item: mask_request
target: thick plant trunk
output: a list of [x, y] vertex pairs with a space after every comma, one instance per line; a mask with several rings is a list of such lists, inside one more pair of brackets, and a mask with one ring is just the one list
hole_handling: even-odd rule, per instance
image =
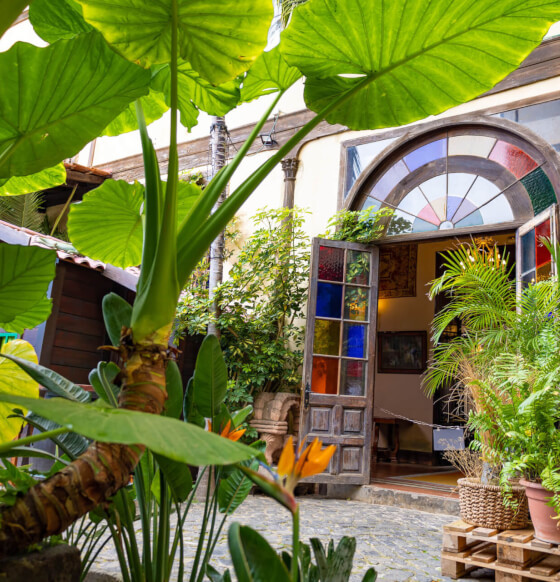
[[[33, 487], [11, 507], [5, 507], [0, 510], [0, 558], [18, 553], [31, 544], [36, 543], [50, 535], [60, 534], [75, 521], [102, 503], [107, 501], [120, 489], [130, 482], [130, 476], [146, 447], [94, 442], [88, 448], [84, 454], [55, 475]], [[165, 370], [167, 359], [167, 345], [146, 344], [134, 344], [120, 347], [125, 362], [124, 371], [125, 378], [119, 399], [119, 407], [161, 415], [167, 396], [165, 381]]]

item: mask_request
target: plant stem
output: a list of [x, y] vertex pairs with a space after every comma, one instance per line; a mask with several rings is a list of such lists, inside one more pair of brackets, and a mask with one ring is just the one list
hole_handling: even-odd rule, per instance
[[292, 553], [291, 572], [291, 576], [292, 582], [298, 582], [299, 574], [299, 567], [298, 569], [299, 560], [299, 505], [296, 505], [296, 510], [292, 513], [293, 525], [293, 536]]
[[23, 446], [39, 441], [50, 438], [54, 436], [71, 432], [69, 428], [63, 427], [44, 432], [36, 435], [32, 435], [28, 437], [25, 437], [16, 441], [10, 441], [0, 445], [0, 454], [9, 451], [16, 446]]

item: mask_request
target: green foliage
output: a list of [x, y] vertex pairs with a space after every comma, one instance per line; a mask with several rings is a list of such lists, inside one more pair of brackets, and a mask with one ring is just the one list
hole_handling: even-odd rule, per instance
[[0, 327], [6, 330], [21, 333], [23, 329], [21, 317], [25, 317], [25, 326], [31, 328], [45, 320], [50, 313], [51, 305], [51, 300], [47, 298], [47, 289], [54, 276], [56, 254], [52, 251], [33, 246], [28, 247], [4, 244], [0, 244], [0, 264], [2, 268], [0, 272]]
[[7, 459], [3, 459], [0, 464], [0, 502], [7, 505], [13, 505], [19, 495], [26, 493], [31, 487], [37, 483], [37, 475], [32, 471], [31, 466], [23, 466], [17, 467]]
[[[448, 323], [455, 318], [460, 318], [465, 329], [464, 335], [436, 348], [432, 368], [427, 374], [428, 386], [433, 389], [455, 376], [468, 387], [473, 403], [468, 425], [475, 431], [475, 447], [490, 464], [501, 469], [500, 482], [506, 494], [506, 502], [510, 503], [511, 480], [521, 475], [530, 480], [539, 481], [554, 493], [551, 503], [560, 515], [560, 406], [560, 285], [557, 277], [530, 284], [523, 289], [520, 298], [516, 297], [515, 281], [510, 278], [506, 257], [501, 256], [497, 248], [485, 253], [472, 244], [447, 254], [444, 275], [432, 283], [430, 294], [452, 292], [451, 300], [434, 321], [434, 338], [438, 339]], [[557, 262], [559, 249], [548, 246]]]
[[45, 222], [45, 216], [39, 212], [43, 204], [43, 197], [41, 192], [32, 192], [27, 194], [12, 196], [0, 196], [0, 220], [11, 223], [16, 226], [40, 232], [44, 230]]
[[[38, 193], [38, 191], [64, 184], [66, 180], [66, 170], [63, 163], [59, 164], [51, 168], [44, 169], [37, 173], [25, 176], [16, 176], [9, 178], [3, 185], [0, 180], [0, 196], [16, 196], [22, 194]], [[1, 218], [20, 226], [25, 226], [6, 218]], [[8, 201], [0, 199], [0, 203], [6, 204]]]
[[[221, 344], [224, 352], [230, 383], [226, 403], [232, 408], [237, 409], [252, 401], [253, 396], [262, 391], [288, 391], [296, 389], [300, 382], [300, 367], [302, 363], [303, 329], [299, 323], [303, 318], [307, 289], [309, 262], [309, 239], [303, 230], [304, 214], [301, 210], [276, 209], [259, 211], [253, 218], [256, 230], [246, 242], [238, 255], [226, 281], [216, 289], [214, 297], [220, 310], [216, 323], [221, 333]], [[180, 300], [177, 313], [177, 332], [203, 333], [212, 316], [206, 287], [207, 275], [203, 270], [196, 270]]]
[[340, 240], [367, 244], [377, 239], [382, 235], [385, 224], [385, 220], [393, 215], [393, 210], [389, 208], [376, 209], [375, 207], [370, 207], [360, 211], [352, 211], [344, 209], [337, 212], [329, 221], [328, 226], [329, 230], [324, 236], [332, 240]]
[[[283, 34], [281, 49], [288, 63], [299, 68], [308, 77], [305, 90], [306, 105], [313, 111], [320, 111], [338, 96], [351, 92], [351, 97], [341, 106], [325, 117], [331, 123], [339, 123], [356, 130], [399, 126], [424, 118], [474, 98], [493, 86], [529, 54], [536, 40], [542, 38], [542, 31], [558, 20], [559, 8], [554, 4], [543, 5], [541, 0], [529, 0], [520, 4], [511, 0], [444, 2], [437, 0], [393, 0], [388, 4], [363, 0], [341, 3], [337, 0], [315, 0], [295, 9], [290, 25]], [[516, 36], [516, 42], [512, 45], [508, 35]], [[494, 32], [489, 39], [488, 31]]]

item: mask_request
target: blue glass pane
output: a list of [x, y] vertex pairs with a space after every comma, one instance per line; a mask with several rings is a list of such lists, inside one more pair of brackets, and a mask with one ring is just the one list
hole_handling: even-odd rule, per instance
[[346, 324], [344, 328], [343, 355], [348, 357], [357, 358], [366, 358], [366, 325]]
[[319, 282], [317, 289], [317, 300], [316, 317], [341, 318], [342, 312], [342, 296], [343, 286], [330, 283], [325, 283]]
[[469, 215], [465, 218], [460, 221], [455, 223], [455, 227], [458, 228], [464, 227], [475, 226], [484, 224], [482, 216], [480, 211], [476, 209], [476, 211]]
[[453, 196], [449, 196], [447, 200], [447, 220], [451, 220], [459, 207], [464, 198], [457, 197]]
[[418, 218], [414, 220], [412, 232], [424, 232], [438, 230], [438, 226], [431, 223]]
[[428, 163], [435, 160], [446, 157], [447, 151], [447, 137], [430, 143], [420, 147], [403, 158], [411, 172]]
[[[535, 235], [535, 230], [531, 229], [530, 231], [521, 237], [521, 270], [522, 274], [533, 273], [535, 268], [536, 262]], [[528, 279], [530, 282], [531, 278]]]

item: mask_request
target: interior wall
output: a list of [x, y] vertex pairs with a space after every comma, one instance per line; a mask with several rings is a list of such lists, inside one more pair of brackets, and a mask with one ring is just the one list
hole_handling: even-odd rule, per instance
[[[459, 239], [439, 240], [432, 242], [418, 243], [416, 286], [416, 297], [378, 299], [378, 331], [386, 332], [405, 331], [426, 331], [428, 335], [428, 350], [430, 356], [430, 328], [434, 313], [434, 302], [428, 299], [429, 284], [435, 277], [436, 252], [450, 250], [458, 243]], [[380, 374], [376, 369], [374, 391], [374, 417], [392, 417], [387, 411], [421, 422], [433, 423], [433, 400], [425, 394], [422, 384], [422, 376], [418, 374]], [[418, 424], [400, 423], [400, 448], [404, 450], [426, 452], [432, 452], [432, 428]], [[498, 244], [511, 244], [514, 240], [512, 233], [496, 235], [492, 237]], [[384, 439], [380, 438], [380, 446], [384, 445]]]

